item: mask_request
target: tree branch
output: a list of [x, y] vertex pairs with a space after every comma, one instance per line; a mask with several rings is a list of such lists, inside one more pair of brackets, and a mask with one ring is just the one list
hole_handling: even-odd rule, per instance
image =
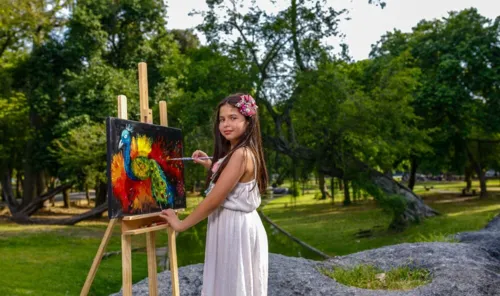
[[300, 49], [297, 34], [297, 7], [296, 0], [292, 0], [291, 7], [291, 27], [293, 43], [294, 52], [295, 52], [296, 61], [298, 66], [301, 71], [306, 71], [306, 68], [303, 62], [302, 57], [300, 53]]
[[493, 140], [489, 139], [484, 139], [470, 138], [472, 139], [467, 139], [467, 141], [476, 142], [481, 143], [494, 144], [500, 143], [500, 139]]

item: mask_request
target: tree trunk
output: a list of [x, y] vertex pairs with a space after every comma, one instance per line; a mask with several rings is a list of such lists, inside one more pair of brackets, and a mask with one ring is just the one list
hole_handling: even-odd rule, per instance
[[70, 208], [70, 188], [68, 188], [64, 190], [63, 193], [64, 208]]
[[323, 172], [318, 172], [319, 184], [319, 188], [322, 196], [321, 197], [322, 200], [326, 199], [325, 184], [325, 176]]
[[[400, 196], [406, 201], [403, 213], [393, 221], [405, 221], [405, 223], [418, 222], [428, 217], [439, 215], [439, 213], [425, 204], [422, 200], [407, 187], [397, 182], [392, 178], [385, 176], [376, 170], [370, 167], [365, 163], [350, 156], [348, 167], [358, 174], [363, 174], [378, 188], [387, 195], [392, 195], [396, 194]], [[289, 155], [297, 154], [302, 159], [312, 162], [317, 161], [316, 157], [317, 153], [302, 147], [299, 149], [292, 150], [281, 142], [273, 138], [268, 137], [264, 137], [268, 145], [271, 145], [276, 150]], [[338, 168], [335, 162], [325, 162], [323, 161], [318, 169], [331, 176], [334, 176], [338, 178], [345, 179], [345, 174], [342, 170]], [[344, 182], [340, 182], [339, 186]]]
[[72, 185], [70, 182], [69, 184], [65, 184], [61, 185], [46, 193], [34, 199], [31, 203], [19, 210], [15, 212], [11, 212], [13, 216], [18, 215], [23, 216], [30, 216], [43, 206], [43, 204], [45, 201], [62, 192], [66, 189], [71, 187]]
[[58, 225], [73, 225], [81, 221], [91, 218], [97, 218], [101, 217], [103, 212], [107, 210], [108, 205], [105, 203], [88, 211], [79, 215], [74, 216], [70, 218], [62, 219], [45, 219], [31, 218], [28, 216], [22, 215], [18, 216], [14, 216], [10, 219], [16, 223], [25, 224], [35, 224]]
[[96, 193], [96, 199], [95, 206], [97, 207], [101, 205], [106, 203], [107, 199], [106, 200], [107, 194], [107, 183], [105, 182], [99, 182], [98, 189]]
[[356, 185], [354, 181], [351, 181], [350, 186], [352, 190], [351, 189], [352, 195], [352, 202], [355, 203], [357, 202], [357, 192]]
[[[360, 201], [361, 199], [361, 189], [359, 185], [357, 183], [356, 186], [353, 187], [353, 190], [355, 190], [354, 196], [356, 201]], [[392, 174], [391, 177], [392, 179]]]
[[343, 202], [344, 206], [347, 206], [351, 204], [350, 194], [349, 189], [349, 182], [345, 177], [343, 180], [344, 186], [343, 184], [344, 192], [344, 200]]
[[16, 173], [16, 187], [15, 198], [18, 199], [22, 199], [22, 195], [21, 191], [22, 185], [22, 175], [18, 170]]
[[413, 191], [414, 190], [414, 186], [416, 182], [416, 173], [418, 164], [415, 156], [412, 156], [411, 159], [411, 164], [409, 180], [408, 184], [408, 188]]
[[472, 167], [469, 165], [468, 164], [465, 168], [465, 177], [466, 187], [466, 191], [469, 192], [471, 191], [472, 183]]
[[90, 193], [88, 184], [86, 184], [85, 187], [85, 193], [88, 206], [89, 204], [90, 206]]
[[28, 164], [28, 163], [24, 165], [24, 175], [23, 192], [22, 205], [24, 206], [29, 204], [33, 201], [35, 197], [36, 187], [36, 174], [30, 164]]
[[334, 205], [335, 199], [335, 190], [334, 177], [331, 177], [330, 180], [331, 194], [332, 202]]
[[[432, 217], [440, 213], [431, 208], [424, 203], [423, 200], [414, 193], [407, 187], [396, 181], [392, 178], [388, 177], [364, 163], [353, 158], [351, 163], [350, 161], [349, 167], [366, 176], [370, 182], [382, 191], [386, 195], [400, 195], [406, 202], [406, 206], [404, 212], [399, 217], [395, 217], [393, 221], [401, 222], [407, 224], [420, 221], [428, 217]], [[328, 167], [326, 162], [322, 169], [325, 173], [337, 176], [339, 178], [343, 175], [335, 166]]]
[[485, 174], [482, 169], [481, 171], [480, 169], [479, 173], [480, 189], [480, 198], [485, 198], [488, 196], [487, 189]]
[[46, 192], [47, 188], [46, 178], [45, 173], [44, 171], [41, 171], [36, 174], [36, 196], [39, 196]]
[[[407, 187], [399, 183], [375, 170], [370, 168], [365, 164], [363, 164], [370, 177], [371, 181], [387, 195], [400, 195], [406, 202], [406, 208], [401, 217], [396, 217], [394, 221], [397, 221], [406, 224], [420, 221], [424, 218], [431, 217], [439, 214], [440, 213], [431, 208], [424, 203], [423, 200]], [[400, 228], [396, 226], [391, 224], [391, 227]]]
[[8, 169], [2, 173], [1, 185], [2, 183], [2, 192], [4, 196], [8, 206], [11, 213], [15, 213], [19, 208], [19, 206], [20, 206], [15, 198], [12, 188], [11, 177], [11, 175]]
[[469, 159], [477, 175], [480, 182], [480, 198], [486, 198], [488, 194], [487, 193], [486, 181], [484, 172], [479, 161], [475, 159], [468, 146], [466, 144], [467, 154]]

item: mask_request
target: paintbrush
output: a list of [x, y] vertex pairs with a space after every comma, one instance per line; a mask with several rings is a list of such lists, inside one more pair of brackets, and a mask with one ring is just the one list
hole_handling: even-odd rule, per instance
[[[184, 161], [193, 160], [196, 158], [188, 157], [183, 157], [181, 158], [174, 158], [168, 159], [166, 160], [173, 161]], [[212, 159], [212, 157], [198, 157], [197, 159], [201, 160]]]

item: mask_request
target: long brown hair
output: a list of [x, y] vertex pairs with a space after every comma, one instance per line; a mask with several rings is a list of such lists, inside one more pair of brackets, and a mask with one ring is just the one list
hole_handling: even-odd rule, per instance
[[[223, 105], [227, 104], [237, 108], [236, 104], [240, 101], [240, 97], [245, 93], [235, 93], [237, 94], [232, 94], [222, 100], [218, 105], [216, 109], [215, 115], [213, 133], [214, 131], [214, 152], [212, 162], [212, 166], [209, 171], [207, 178], [207, 182], [212, 176], [212, 168], [217, 161], [225, 156], [227, 156], [220, 165], [216, 174], [213, 179], [213, 182], [216, 183], [221, 173], [226, 166], [235, 150], [242, 148], [247, 148], [255, 157], [256, 162], [253, 169], [256, 170], [256, 178], [257, 184], [261, 193], [264, 193], [267, 187], [268, 175], [264, 158], [258, 112], [251, 117], [244, 116], [248, 123], [246, 130], [239, 140], [239, 141], [232, 149], [229, 141], [220, 133], [219, 124], [220, 109]], [[247, 153], [245, 153], [246, 158]]]

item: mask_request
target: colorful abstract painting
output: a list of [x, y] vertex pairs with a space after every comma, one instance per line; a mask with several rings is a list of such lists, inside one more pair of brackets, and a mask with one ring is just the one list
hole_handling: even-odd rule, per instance
[[113, 118], [107, 118], [107, 151], [108, 173], [108, 211], [111, 218], [157, 212], [167, 208], [177, 209], [186, 207], [186, 202], [184, 186], [184, 165], [182, 160], [174, 160], [182, 157], [183, 148], [181, 130], [173, 128]]

